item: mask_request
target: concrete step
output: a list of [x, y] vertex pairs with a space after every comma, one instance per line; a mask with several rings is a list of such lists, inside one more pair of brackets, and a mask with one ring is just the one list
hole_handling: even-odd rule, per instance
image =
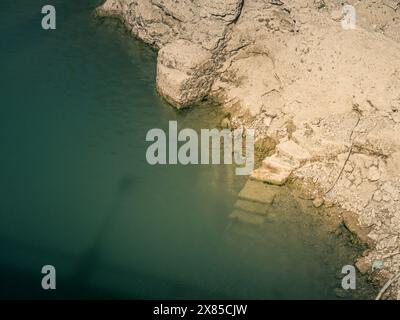
[[240, 199], [257, 202], [261, 203], [272, 204], [276, 194], [277, 194], [278, 190], [274, 188], [274, 186], [267, 185], [260, 181], [248, 180], [243, 189], [239, 193], [238, 197]]
[[257, 225], [246, 223], [236, 220], [232, 220], [233, 223], [230, 225], [229, 230], [228, 237], [229, 235], [229, 240], [239, 241], [246, 240], [250, 240], [252, 245], [261, 244], [259, 245], [265, 246], [265, 231], [262, 230], [263, 225]]
[[297, 144], [292, 140], [288, 140], [279, 144], [276, 146], [277, 154], [280, 156], [286, 157], [301, 164], [303, 164], [311, 158], [311, 156], [309, 152], [308, 151]]
[[290, 175], [291, 171], [287, 171], [275, 172], [270, 169], [266, 169], [262, 167], [261, 168], [254, 170], [249, 178], [259, 181], [265, 182], [269, 184], [280, 186], [286, 183], [287, 180]]
[[252, 179], [262, 181], [271, 184], [280, 186], [286, 183], [286, 182], [293, 170], [299, 167], [300, 163], [296, 161], [288, 159], [283, 158], [275, 154], [275, 155], [265, 158], [262, 163], [261, 167], [253, 171], [251, 177]]
[[273, 155], [265, 158], [262, 163], [262, 167], [266, 169], [270, 169], [273, 171], [279, 172], [284, 171], [288, 171], [292, 172], [293, 170], [298, 168], [300, 167], [300, 163], [299, 162], [284, 158], [281, 157], [276, 154]]
[[255, 225], [259, 225], [263, 224], [266, 220], [266, 217], [261, 215], [248, 212], [236, 209], [230, 214], [229, 218], [236, 219], [242, 222]]
[[268, 205], [262, 203], [251, 201], [239, 199], [235, 204], [234, 207], [238, 209], [254, 213], [261, 215], [266, 215]]

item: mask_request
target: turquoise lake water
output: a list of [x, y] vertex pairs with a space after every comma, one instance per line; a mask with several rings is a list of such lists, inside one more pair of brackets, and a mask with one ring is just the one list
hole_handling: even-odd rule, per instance
[[[57, 11], [57, 30], [47, 31], [41, 29], [41, 1], [19, 1], [1, 0], [0, 5], [0, 151], [0, 298], [131, 298], [192, 299], [196, 298], [243, 299], [336, 298], [335, 288], [340, 287], [340, 271], [343, 265], [352, 264], [360, 251], [333, 234], [325, 232], [320, 217], [305, 212], [289, 195], [278, 205], [273, 219], [263, 229], [244, 226], [233, 226], [228, 217], [245, 179], [235, 175], [233, 166], [151, 166], [146, 162], [145, 153], [149, 144], [145, 140], [146, 132], [153, 128], [167, 128], [169, 120], [177, 120], [181, 128], [214, 128], [220, 116], [215, 106], [205, 104], [191, 110], [178, 112], [162, 101], [155, 91], [156, 52], [129, 36], [117, 22], [95, 20], [93, 10], [100, 1], [57, 0], [52, 2]], [[41, 267], [48, 264], [55, 266], [57, 273], [57, 289], [52, 291], [41, 290]]]

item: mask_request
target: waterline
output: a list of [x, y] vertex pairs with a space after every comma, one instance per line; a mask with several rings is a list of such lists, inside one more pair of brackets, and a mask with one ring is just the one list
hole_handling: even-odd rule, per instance
[[[148, 147], [146, 154], [146, 158], [148, 163], [152, 165], [167, 165], [165, 164], [174, 165], [178, 164], [187, 165], [189, 164], [196, 165], [200, 164], [205, 165], [211, 164], [216, 165], [222, 164], [229, 165], [233, 164], [240, 165], [244, 165], [244, 167], [236, 168], [236, 175], [250, 175], [254, 168], [254, 129], [236, 129], [232, 131], [227, 129], [220, 130], [216, 129], [201, 129], [200, 135], [193, 129], [186, 128], [179, 131], [177, 121], [169, 121], [169, 126], [168, 135], [164, 130], [157, 128], [149, 130], [146, 136], [146, 141], [155, 142]], [[246, 140], [246, 149], [243, 151], [243, 139], [244, 135]], [[221, 151], [223, 154], [223, 160], [221, 163]], [[210, 147], [211, 149], [211, 163], [210, 160]], [[184, 142], [184, 144], [179, 145], [179, 142]]]

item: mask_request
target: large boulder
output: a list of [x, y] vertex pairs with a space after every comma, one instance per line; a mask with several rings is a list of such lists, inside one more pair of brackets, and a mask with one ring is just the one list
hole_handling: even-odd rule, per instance
[[209, 93], [213, 80], [212, 71], [213, 73], [212, 53], [195, 44], [185, 40], [179, 40], [165, 46], [159, 51], [157, 63], [157, 88], [160, 94], [169, 102], [178, 108], [182, 108], [187, 107], [205, 97]]
[[160, 50], [158, 59], [157, 74], [157, 87], [160, 94], [170, 103], [178, 108], [186, 107], [208, 95], [215, 77], [215, 73], [223, 56], [221, 49], [225, 45], [226, 35], [230, 27], [240, 15], [244, 0], [108, 0], [97, 9], [97, 15], [102, 16], [117, 16], [123, 21], [129, 31], [138, 38]]

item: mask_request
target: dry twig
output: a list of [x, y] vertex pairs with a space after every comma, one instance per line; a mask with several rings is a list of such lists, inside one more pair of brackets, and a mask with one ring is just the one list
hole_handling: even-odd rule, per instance
[[354, 127], [351, 132], [350, 137], [351, 146], [349, 152], [339, 173], [336, 179], [329, 189], [324, 193], [325, 195], [332, 191], [335, 186], [341, 177], [345, 167], [347, 164], [352, 153], [354, 145], [353, 146], [353, 141], [352, 137], [355, 130], [359, 124], [359, 123], [361, 119], [361, 115], [359, 109], [355, 108], [354, 107], [354, 111], [356, 111], [358, 115], [358, 118], [356, 123]]
[[377, 296], [375, 300], [379, 300], [381, 299], [383, 295], [386, 291], [396, 280], [400, 278], [400, 273], [398, 273], [386, 282], [386, 283], [380, 291]]

